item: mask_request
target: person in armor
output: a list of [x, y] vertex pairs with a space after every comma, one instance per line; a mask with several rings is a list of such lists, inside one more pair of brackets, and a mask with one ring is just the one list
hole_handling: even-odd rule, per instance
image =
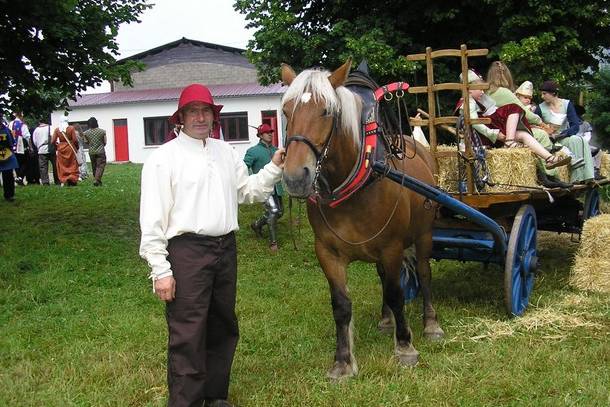
[[[275, 185], [273, 193], [269, 197], [264, 204], [265, 212], [261, 217], [250, 225], [257, 237], [262, 238], [263, 234], [262, 230], [265, 224], [269, 226], [269, 247], [272, 252], [278, 251], [277, 234], [277, 222], [283, 213], [283, 207], [282, 200], [283, 190], [280, 183]], [[251, 174], [255, 174], [267, 164], [277, 149], [272, 143], [274, 130], [267, 124], [262, 124], [257, 129], [257, 135], [260, 140], [258, 144], [248, 149], [245, 155], [244, 160]]]

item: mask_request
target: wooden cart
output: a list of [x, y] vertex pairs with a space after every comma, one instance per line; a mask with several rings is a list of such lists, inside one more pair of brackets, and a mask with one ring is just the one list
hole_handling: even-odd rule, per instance
[[[509, 315], [521, 316], [527, 307], [533, 286], [538, 259], [536, 243], [538, 230], [544, 230], [579, 234], [585, 220], [599, 213], [599, 187], [609, 182], [574, 186], [568, 189], [527, 189], [504, 192], [481, 192], [475, 187], [476, 169], [472, 164], [476, 159], [476, 151], [469, 137], [463, 137], [464, 146], [463, 157], [465, 163], [465, 185], [461, 192], [447, 193], [392, 170], [379, 161], [373, 164], [374, 170], [407, 187], [442, 204], [441, 216], [435, 223], [433, 258], [494, 263], [504, 266], [504, 304]], [[429, 127], [430, 150], [438, 163], [436, 125], [456, 125], [460, 118], [456, 116], [437, 117], [435, 102], [437, 92], [449, 90], [461, 91], [465, 106], [469, 106], [469, 89], [488, 89], [488, 84], [468, 84], [468, 57], [487, 55], [488, 49], [468, 50], [464, 44], [459, 50], [446, 50], [432, 51], [429, 47], [424, 54], [410, 55], [406, 58], [413, 61], [425, 61], [427, 69], [427, 86], [408, 88], [409, 93], [426, 93], [428, 97], [428, 115], [427, 119], [413, 120], [411, 124]], [[440, 57], [461, 57], [462, 82], [435, 84], [433, 60]], [[417, 281], [403, 274], [405, 297], [413, 297], [417, 291]], [[489, 119], [483, 118], [471, 119], [466, 107], [463, 119], [465, 132], [471, 131], [470, 126], [476, 123], [489, 123]]]

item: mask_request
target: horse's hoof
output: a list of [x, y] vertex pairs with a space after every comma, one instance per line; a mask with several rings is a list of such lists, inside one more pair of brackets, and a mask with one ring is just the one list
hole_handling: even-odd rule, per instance
[[333, 366], [327, 373], [327, 377], [332, 380], [337, 381], [355, 376], [356, 373], [351, 365], [344, 362], [335, 362]]
[[383, 333], [393, 333], [394, 331], [394, 326], [393, 322], [391, 318], [384, 318], [379, 321], [378, 326], [379, 331]]
[[438, 325], [433, 327], [428, 327], [424, 329], [424, 337], [428, 340], [433, 342], [437, 342], [443, 340], [444, 338], [444, 332]]
[[408, 347], [404, 348], [396, 348], [395, 354], [398, 359], [400, 364], [404, 366], [413, 366], [417, 365], [419, 357], [419, 352], [414, 348], [411, 343]]

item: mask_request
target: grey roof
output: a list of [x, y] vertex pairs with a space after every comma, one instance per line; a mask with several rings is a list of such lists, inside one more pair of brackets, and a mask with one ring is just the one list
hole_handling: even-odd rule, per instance
[[204, 42], [183, 38], [131, 56], [117, 61], [122, 62], [130, 60], [135, 60], [144, 63], [149, 69], [157, 66], [185, 62], [197, 62], [201, 61], [208, 62], [213, 61], [219, 64], [240, 66], [254, 69], [254, 67], [247, 59], [245, 55], [245, 50], [237, 48]]

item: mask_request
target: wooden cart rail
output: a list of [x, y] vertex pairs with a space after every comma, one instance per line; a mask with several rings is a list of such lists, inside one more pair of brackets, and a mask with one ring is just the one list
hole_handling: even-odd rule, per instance
[[[485, 90], [489, 88], [489, 83], [473, 84], [468, 84], [468, 57], [478, 57], [487, 55], [489, 51], [485, 49], [478, 49], [468, 50], [466, 45], [462, 44], [459, 50], [448, 49], [433, 51], [430, 47], [426, 48], [426, 53], [407, 55], [406, 58], [411, 61], [426, 61], [427, 80], [426, 86], [409, 87], [408, 92], [413, 94], [428, 93], [428, 119], [413, 120], [412, 125], [425, 126], [429, 127], [430, 151], [437, 162], [437, 148], [436, 125], [451, 125], [455, 126], [458, 120], [458, 116], [445, 116], [437, 117], [435, 102], [436, 98], [436, 92], [440, 91], [453, 90], [461, 90], [464, 106], [469, 107], [469, 89]], [[435, 84], [433, 59], [443, 57], [461, 57], [462, 83], [447, 83]], [[468, 130], [472, 124], [488, 124], [492, 121], [488, 118], [471, 119], [469, 108], [464, 108], [464, 124]], [[466, 170], [468, 194], [475, 192], [471, 167], [467, 165]], [[471, 160], [474, 156], [472, 147], [468, 137], [464, 137], [465, 149], [465, 157]]]

